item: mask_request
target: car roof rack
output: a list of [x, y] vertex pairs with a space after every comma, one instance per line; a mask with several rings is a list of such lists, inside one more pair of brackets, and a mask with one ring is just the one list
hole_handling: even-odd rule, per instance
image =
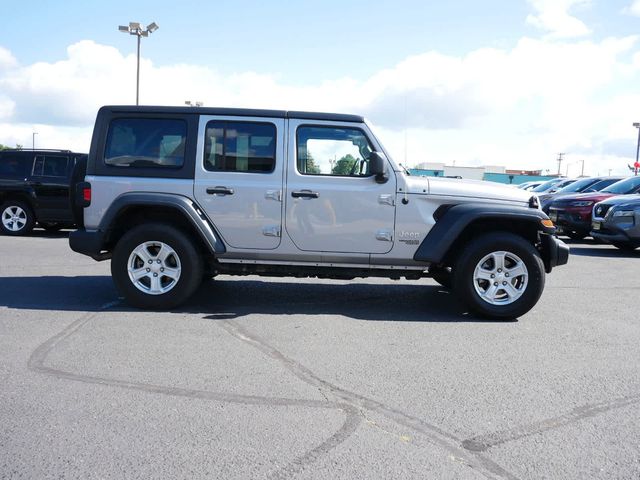
[[1, 151], [24, 152], [47, 152], [70, 153], [74, 153], [70, 150], [66, 149], [47, 149], [41, 148], [35, 149], [23, 148], [17, 149], [19, 148], [7, 148]]

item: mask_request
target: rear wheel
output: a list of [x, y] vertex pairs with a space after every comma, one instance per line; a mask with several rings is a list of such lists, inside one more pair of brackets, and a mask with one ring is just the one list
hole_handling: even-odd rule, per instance
[[129, 304], [135, 307], [147, 309], [168, 309], [179, 305], [188, 299], [200, 285], [203, 274], [203, 267], [201, 258], [191, 239], [181, 231], [164, 224], [143, 224], [130, 231], [119, 240], [115, 248], [111, 263], [112, 277], [118, 290]]
[[62, 224], [53, 222], [48, 223], [46, 222], [38, 222], [41, 227], [46, 231], [51, 233], [59, 231], [62, 227]]
[[25, 235], [31, 232], [34, 227], [35, 221], [35, 217], [29, 205], [24, 202], [16, 200], [10, 200], [3, 203], [0, 207], [0, 230], [6, 235], [11, 235], [16, 236], [21, 235]]
[[476, 313], [482, 316], [498, 319], [513, 319], [526, 313], [536, 304], [542, 293], [545, 281], [544, 265], [539, 253], [530, 242], [519, 236], [504, 231], [481, 236], [467, 245], [459, 258], [453, 273], [453, 284], [455, 293]]

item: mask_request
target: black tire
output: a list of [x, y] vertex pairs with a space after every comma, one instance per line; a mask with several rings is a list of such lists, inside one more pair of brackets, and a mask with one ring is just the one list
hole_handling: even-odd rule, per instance
[[[502, 320], [510, 320], [525, 314], [537, 303], [543, 291], [545, 282], [545, 271], [543, 262], [537, 249], [529, 242], [520, 236], [505, 232], [496, 232], [480, 236], [472, 240], [466, 245], [461, 253], [453, 271], [453, 281], [454, 291], [463, 302], [475, 313], [485, 317]], [[526, 267], [528, 275], [526, 286], [522, 286], [523, 290], [519, 297], [511, 303], [499, 304], [492, 304], [484, 300], [476, 290], [476, 283], [474, 279], [474, 274], [476, 267], [487, 255], [499, 251], [503, 251], [516, 256], [523, 262]], [[515, 276], [508, 281], [518, 282], [525, 277]], [[502, 291], [505, 296], [507, 291], [499, 288], [495, 295]], [[483, 285], [481, 281], [477, 283], [481, 289]]]
[[[25, 202], [18, 200], [7, 200], [0, 207], [0, 231], [6, 235], [16, 236], [27, 235], [33, 230], [35, 223], [35, 216], [30, 206]], [[17, 214], [17, 220], [12, 220], [14, 214]]]
[[[140, 225], [126, 233], [118, 242], [115, 248], [111, 262], [111, 272], [116, 287], [129, 305], [144, 309], [170, 309], [183, 303], [191, 296], [201, 283], [203, 275], [203, 265], [201, 257], [191, 238], [185, 233], [166, 224], [158, 223], [150, 223]], [[155, 275], [160, 283], [165, 282], [167, 287], [172, 286], [166, 292], [157, 294], [146, 293], [136, 286], [130, 277], [128, 269], [130, 258], [133, 264], [144, 265], [138, 257], [132, 256], [134, 250], [146, 242], [154, 242], [164, 244], [172, 249], [175, 254], [168, 258], [172, 263], [169, 267], [174, 268], [178, 264], [180, 268], [180, 273], [177, 281], [173, 282], [161, 273]], [[140, 281], [138, 285], [143, 281], [150, 284], [152, 272], [147, 278]], [[156, 260], [152, 262], [152, 268], [156, 267]], [[146, 254], [151, 251], [146, 248]]]
[[613, 242], [612, 244], [617, 248], [623, 251], [629, 252], [633, 251], [639, 247], [639, 245], [635, 243], [629, 242]]
[[573, 240], [578, 241], [585, 239], [589, 234], [584, 232], [574, 231], [570, 231], [572, 232], [567, 232], [566, 234], [569, 238]]
[[46, 223], [39, 222], [39, 224], [45, 231], [50, 232], [52, 233], [57, 232], [62, 228], [62, 224], [52, 222], [50, 223]]
[[429, 273], [432, 279], [446, 289], [453, 289], [453, 277], [451, 269], [442, 267], [435, 267], [429, 269]]

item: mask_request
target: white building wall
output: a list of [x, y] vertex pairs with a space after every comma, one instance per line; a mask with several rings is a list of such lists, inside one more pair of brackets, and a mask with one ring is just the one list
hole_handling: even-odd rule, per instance
[[485, 171], [485, 167], [464, 167], [444, 166], [444, 176], [451, 177], [456, 177], [458, 176], [467, 179], [482, 180]]

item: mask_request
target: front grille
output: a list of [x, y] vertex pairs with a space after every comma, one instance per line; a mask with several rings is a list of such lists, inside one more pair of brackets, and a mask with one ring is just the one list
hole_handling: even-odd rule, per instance
[[595, 207], [594, 211], [594, 215], [599, 218], [604, 218], [607, 213], [611, 207], [611, 205], [605, 204], [599, 204]]

